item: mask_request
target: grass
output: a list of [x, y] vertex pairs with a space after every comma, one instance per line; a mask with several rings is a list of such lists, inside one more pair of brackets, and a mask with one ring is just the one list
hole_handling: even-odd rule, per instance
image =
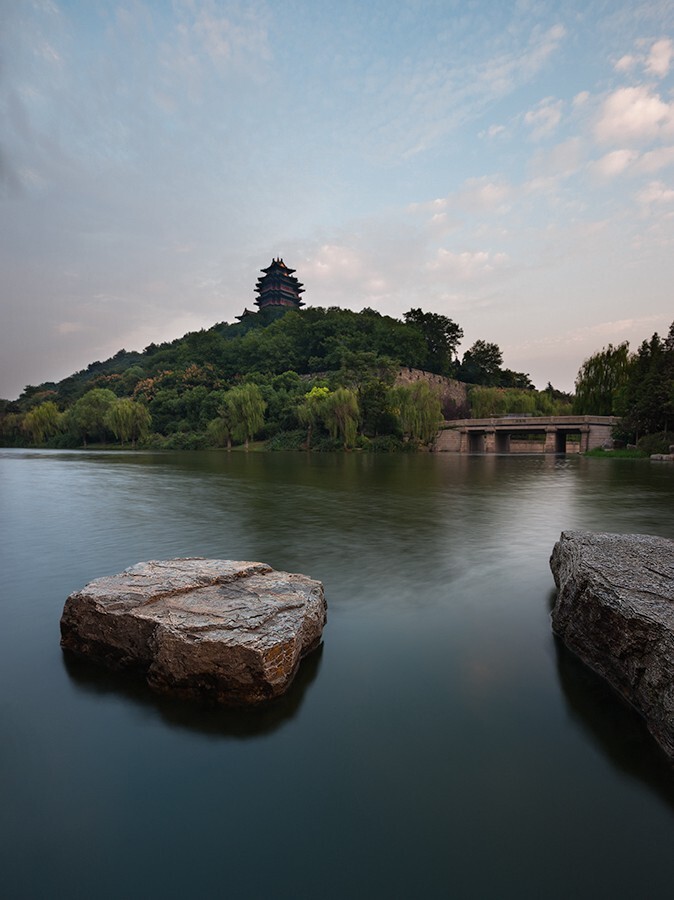
[[632, 459], [643, 459], [648, 458], [648, 454], [638, 449], [625, 449], [605, 450], [602, 448], [596, 448], [592, 450], [585, 452], [583, 456], [594, 458], [600, 458], [607, 459], [611, 458]]

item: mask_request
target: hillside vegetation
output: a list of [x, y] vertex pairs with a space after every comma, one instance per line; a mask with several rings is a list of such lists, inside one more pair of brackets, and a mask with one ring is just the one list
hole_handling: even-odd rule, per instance
[[0, 401], [0, 440], [7, 446], [72, 447], [116, 443], [126, 446], [191, 449], [249, 443], [254, 438], [267, 440], [270, 447], [327, 449], [345, 447], [391, 450], [413, 447], [431, 440], [441, 419], [470, 415], [470, 408], [446, 403], [424, 382], [397, 386], [394, 379], [401, 366], [462, 380], [472, 385], [472, 402], [484, 416], [513, 412], [548, 414], [568, 410], [569, 397], [551, 388], [535, 392], [528, 376], [502, 367], [502, 354], [497, 344], [477, 340], [460, 361], [457, 352], [463, 329], [447, 317], [412, 308], [401, 321], [367, 308], [358, 313], [336, 308], [311, 308], [284, 314], [260, 313], [235, 324], [222, 323], [164, 344], [150, 344], [142, 353], [121, 350], [108, 360], [96, 362], [57, 383], [28, 386], [16, 402]]

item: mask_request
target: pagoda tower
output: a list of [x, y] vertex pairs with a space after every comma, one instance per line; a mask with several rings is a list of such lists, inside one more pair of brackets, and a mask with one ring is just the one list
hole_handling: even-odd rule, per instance
[[255, 292], [259, 295], [255, 302], [259, 309], [299, 309], [304, 304], [300, 297], [304, 290], [303, 286], [293, 274], [296, 270], [287, 267], [282, 258], [272, 259], [270, 266], [261, 270], [264, 274], [258, 278]]

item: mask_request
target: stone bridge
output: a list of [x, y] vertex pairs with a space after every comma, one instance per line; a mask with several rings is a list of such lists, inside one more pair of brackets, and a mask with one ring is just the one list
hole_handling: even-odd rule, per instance
[[619, 420], [615, 416], [553, 416], [549, 417], [517, 416], [506, 416], [499, 418], [469, 419], [445, 421], [441, 426], [434, 447], [436, 451], [467, 453], [543, 452], [548, 453], [584, 452], [612, 443], [612, 430]]

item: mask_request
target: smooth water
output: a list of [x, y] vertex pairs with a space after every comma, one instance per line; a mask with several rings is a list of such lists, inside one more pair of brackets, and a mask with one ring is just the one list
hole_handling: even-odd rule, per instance
[[[642, 461], [502, 456], [191, 453], [170, 454], [0, 451], [1, 606], [0, 653], [0, 893], [7, 898], [437, 898], [613, 898], [670, 896], [674, 877], [674, 773], [635, 714], [553, 640], [548, 619], [554, 587], [547, 560], [561, 529], [575, 528], [674, 535], [674, 467]], [[156, 697], [136, 681], [64, 658], [59, 646], [59, 619], [66, 596], [95, 577], [115, 573], [140, 560], [191, 555], [256, 560], [323, 580], [330, 609], [322, 649], [306, 660], [288, 696], [260, 711], [205, 710]]]

